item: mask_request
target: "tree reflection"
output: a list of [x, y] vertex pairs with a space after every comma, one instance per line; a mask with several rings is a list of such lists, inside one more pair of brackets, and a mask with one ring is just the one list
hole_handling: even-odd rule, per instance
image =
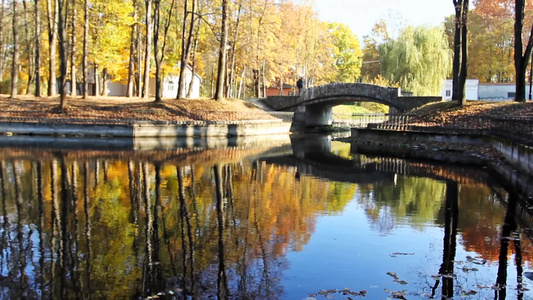
[[[21, 298], [108, 299], [159, 296], [267, 299], [283, 297], [284, 289], [280, 281], [287, 266], [287, 251], [300, 251], [309, 241], [318, 215], [341, 213], [356, 193], [361, 194], [369, 219], [374, 223], [389, 217], [392, 224], [399, 218], [413, 218], [415, 225], [431, 221], [444, 223], [445, 232], [441, 278], [435, 287], [442, 287], [442, 296], [454, 295], [454, 282], [448, 275], [453, 274], [459, 218], [464, 219], [463, 210], [458, 215], [458, 206], [468, 205], [461, 200], [465, 189], [458, 190], [457, 185], [425, 178], [399, 176], [398, 181], [363, 185], [325, 181], [306, 175], [296, 178], [297, 168], [258, 161], [234, 160], [235, 150], [224, 154], [233, 159], [225, 162], [223, 155], [209, 163], [202, 163], [201, 153], [194, 153], [195, 161], [182, 156], [157, 153], [157, 159], [134, 155], [123, 159], [89, 153], [73, 155], [67, 152], [56, 151], [36, 155], [39, 159], [0, 160], [0, 275], [8, 279], [2, 282], [1, 298]], [[520, 249], [522, 240], [512, 240], [515, 247], [517, 265], [523, 265]], [[500, 258], [509, 252], [509, 239], [502, 239]], [[446, 208], [443, 221], [438, 218], [442, 207]], [[505, 227], [504, 236], [517, 228]], [[497, 282], [507, 282], [503, 272]], [[472, 214], [470, 207], [464, 214]]]
[[[456, 252], [456, 242], [458, 223], [458, 216], [459, 212], [458, 205], [459, 200], [458, 189], [458, 183], [449, 181], [446, 184], [445, 218], [443, 248], [443, 260], [439, 272], [440, 279], [442, 280], [442, 298], [445, 299], [453, 298], [454, 294], [454, 264]], [[432, 296], [435, 296], [437, 287], [441, 281], [437, 280], [432, 290]]]
[[517, 227], [516, 218], [517, 213], [518, 197], [517, 193], [511, 192], [509, 195], [507, 205], [507, 209], [501, 234], [500, 243], [500, 249], [498, 270], [496, 282], [494, 289], [495, 289], [495, 299], [506, 300], [507, 292], [507, 274], [509, 247], [511, 241], [514, 242], [516, 254], [515, 255], [517, 270], [518, 287], [517, 290], [517, 298], [519, 299], [523, 298], [522, 281], [522, 261], [520, 245], [520, 239], [519, 235], [516, 231]]

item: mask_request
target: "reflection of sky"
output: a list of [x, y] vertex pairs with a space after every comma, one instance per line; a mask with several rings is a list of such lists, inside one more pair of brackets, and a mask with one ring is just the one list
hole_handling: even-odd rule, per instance
[[[315, 231], [311, 239], [301, 252], [291, 252], [287, 254], [288, 265], [283, 283], [285, 291], [284, 299], [304, 299], [310, 294], [324, 290], [348, 288], [353, 291], [367, 290], [367, 299], [383, 299], [391, 296], [384, 289], [392, 291], [407, 290], [409, 299], [418, 298], [427, 299], [435, 283], [434, 275], [438, 275], [442, 261], [444, 229], [430, 224], [424, 230], [415, 229], [408, 225], [400, 225], [394, 228], [390, 234], [383, 235], [373, 229], [360, 204], [354, 199], [345, 208], [344, 212], [337, 216], [322, 216], [318, 218]], [[476, 257], [476, 253], [466, 252], [460, 243], [461, 237], [457, 236], [457, 245], [454, 286], [456, 295], [473, 290], [477, 292], [474, 299], [494, 298], [494, 291], [491, 287], [496, 283], [498, 263], [480, 265], [466, 260], [467, 256]], [[516, 269], [514, 265], [514, 257], [510, 255], [508, 271], [508, 299], [514, 299], [516, 295]], [[395, 272], [399, 279], [408, 282], [404, 285], [394, 282], [394, 278], [386, 273]], [[437, 288], [437, 296], [441, 295], [442, 281]], [[346, 299], [342, 294], [336, 293], [335, 298]], [[395, 253], [401, 253], [409, 255], [392, 255]], [[528, 279], [524, 279], [527, 288]], [[529, 291], [526, 295], [533, 296]]]

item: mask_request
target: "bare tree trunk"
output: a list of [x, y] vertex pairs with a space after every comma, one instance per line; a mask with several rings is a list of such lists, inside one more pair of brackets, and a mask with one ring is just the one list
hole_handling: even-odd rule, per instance
[[76, 1], [72, 0], [72, 5], [71, 28], [71, 44], [70, 71], [71, 87], [71, 91], [70, 95], [74, 97], [77, 93], [76, 88], [76, 81], [77, 83], [76, 74], [76, 59], [75, 61], [76, 55], [76, 32], [75, 28], [76, 24], [76, 16], [77, 12], [76, 5]]
[[222, 16], [221, 35], [221, 39], [219, 49], [218, 72], [216, 87], [215, 98], [218, 102], [219, 101], [223, 100], [225, 95], [224, 94], [226, 62], [226, 57], [227, 51], [226, 47], [227, 41], [227, 34], [228, 4], [228, 0], [222, 0]]
[[523, 47], [522, 34], [524, 23], [526, 0], [515, 0], [515, 23], [514, 27], [515, 51], [514, 55], [516, 79], [516, 86], [515, 101], [520, 102], [525, 102], [526, 69], [527, 69], [533, 46], [533, 24], [530, 32], [528, 41], [526, 45], [525, 52]]
[[260, 92], [260, 74], [258, 69], [254, 69], [252, 70], [253, 76], [253, 81], [254, 93], [254, 97], [259, 98], [261, 97]]
[[151, 46], [152, 26], [152, 19], [151, 15], [152, 7], [152, 0], [145, 0], [146, 10], [146, 40], [145, 50], [144, 73], [144, 93], [143, 95], [145, 99], [149, 99], [149, 94], [150, 88], [149, 90], [150, 72], [150, 50]]
[[[178, 88], [178, 92], [177, 99], [183, 99], [185, 94], [185, 87], [186, 71], [188, 67], [188, 63], [190, 58], [193, 38], [196, 21], [196, 16], [195, 18], [196, 10], [197, 0], [192, 0], [192, 7], [190, 23], [188, 32], [186, 35], [187, 29], [187, 17], [189, 13], [188, 11], [188, 1], [185, 2], [184, 11], [184, 19], [182, 27], [182, 51], [180, 67], [180, 74]], [[194, 73], [193, 75], [191, 71], [191, 82], [193, 79]], [[185, 41], [185, 36], [187, 37]]]
[[[153, 35], [154, 57], [156, 71], [155, 78], [155, 102], [162, 102], [161, 93], [161, 62], [159, 59], [159, 40], [160, 18], [160, 4], [161, 0], [154, 0], [154, 22], [153, 27], [154, 25]], [[162, 58], [164, 55], [162, 52]]]
[[160, 18], [160, 0], [156, 0], [156, 5], [154, 17], [154, 24], [155, 28], [154, 33], [154, 59], [156, 63], [156, 97], [155, 102], [162, 102], [162, 75], [161, 73], [162, 69], [162, 65], [164, 61], [167, 39], [168, 35], [168, 31], [170, 27], [173, 13], [173, 9], [175, 4], [175, 0], [172, 1], [165, 24], [164, 23], [163, 42], [161, 48], [161, 55], [158, 54], [159, 48], [158, 42], [159, 38]]
[[88, 50], [89, 28], [89, 4], [88, 0], [84, 0], [84, 26], [83, 49], [83, 57], [82, 61], [83, 75], [83, 99], [87, 99], [88, 97]]
[[94, 63], [93, 65], [94, 71], [94, 94], [95, 96], [99, 96], [100, 94], [100, 81], [98, 74], [99, 74], [98, 69], [98, 64]]
[[141, 72], [143, 60], [142, 61], [143, 53], [142, 48], [143, 50], [141, 31], [138, 25], [137, 30], [138, 28], [137, 33], [136, 39], [137, 43], [137, 55], [136, 60], [137, 64], [136, 83], [136, 93], [137, 97], [142, 97], [142, 72]]
[[452, 99], [458, 101], [462, 105], [466, 104], [465, 91], [465, 87], [464, 83], [461, 79], [463, 72], [466, 77], [466, 70], [461, 70], [464, 64], [466, 67], [466, 57], [462, 57], [466, 52], [463, 53], [463, 43], [466, 48], [467, 41], [462, 38], [467, 35], [462, 32], [466, 29], [466, 24], [463, 24], [466, 20], [465, 14], [469, 13], [465, 9], [465, 1], [466, 3], [466, 9], [468, 9], [468, 0], [452, 0], [455, 8], [455, 22], [454, 43], [454, 47], [453, 70], [452, 69], [453, 78], [452, 82], [453, 88]]
[[[56, 94], [57, 89], [56, 86], [56, 58], [57, 36], [57, 25], [58, 15], [57, 0], [52, 0], [47, 0], [47, 13], [48, 29], [49, 51], [49, 68], [48, 91], [48, 96], [52, 96]], [[52, 1], [53, 1], [54, 5], [52, 5]]]
[[235, 74], [236, 55], [236, 49], [237, 41], [240, 25], [240, 19], [242, 7], [242, 1], [240, 1], [237, 14], [235, 28], [233, 35], [233, 38], [231, 50], [231, 65], [230, 69], [228, 73], [228, 96], [230, 97], [234, 97], [234, 96], [233, 84], [235, 79], [234, 72]]
[[262, 81], [262, 97], [266, 97], [266, 61], [263, 61], [261, 73]]
[[19, 62], [18, 27], [18, 18], [17, 5], [17, 1], [12, 1], [12, 25], [13, 47], [12, 63], [11, 70], [11, 98], [17, 97], [17, 93], [18, 79], [19, 74], [18, 70], [19, 66], [18, 60]]
[[107, 89], [108, 77], [107, 68], [104, 67], [102, 71], [102, 88], [101, 95], [103, 96], [107, 96]]
[[[32, 93], [30, 88], [34, 80], [34, 60], [30, 59], [30, 54], [33, 53], [33, 45], [32, 40], [31, 42], [32, 37], [30, 33], [30, 26], [23, 26], [25, 31], [26, 52], [28, 56], [28, 79], [25, 94], [28, 95]], [[26, 24], [28, 24], [30, 19], [28, 5], [26, 0], [23, 0], [24, 16], [25, 21], [26, 19]]]
[[197, 26], [195, 35], [193, 48], [192, 53], [192, 58], [191, 75], [191, 79], [188, 86], [186, 98], [191, 98], [191, 93], [194, 87], [194, 85], [196, 74], [196, 58], [197, 50], [199, 35], [199, 26]]
[[136, 33], [138, 29], [137, 19], [138, 17], [137, 0], [134, 0], [133, 3], [134, 10], [134, 14], [133, 18], [135, 23], [132, 25], [130, 39], [130, 51], [128, 67], [128, 79], [126, 95], [128, 97], [132, 97], [133, 95], [134, 70], [135, 50], [135, 39]]
[[[0, 30], [0, 82], [4, 80], [4, 70], [5, 57], [6, 49], [5, 51], [4, 41], [3, 30]], [[0, 13], [0, 20], [4, 20], [5, 0], [1, 0]]]
[[468, 18], [469, 4], [469, 0], [462, 0], [462, 4], [463, 6], [462, 10], [461, 29], [461, 70], [460, 70], [458, 83], [460, 88], [462, 88], [461, 95], [460, 102], [461, 106], [466, 105], [466, 94], [465, 89], [467, 76], [468, 48], [468, 29], [467, 24]]
[[67, 0], [58, 0], [58, 4], [57, 9], [59, 14], [58, 17], [58, 27], [60, 58], [60, 109], [63, 110], [66, 108], [67, 102], [66, 97], [67, 93], [66, 89], [67, 69], [67, 46], [66, 29], [68, 11], [67, 7]]
[[241, 77], [240, 86], [239, 84], [239, 89], [238, 93], [237, 98], [241, 98], [241, 93], [243, 89], [243, 84], [245, 83], [246, 75], [246, 66], [244, 66], [243, 71]]
[[[40, 21], [40, 17], [39, 0], [35, 0], [34, 14], [35, 22], [35, 89], [34, 94], [37, 98], [41, 96], [41, 77], [40, 72], [41, 64], [40, 51], [41, 41], [40, 36], [41, 32]], [[0, 39], [1, 41], [1, 36]]]

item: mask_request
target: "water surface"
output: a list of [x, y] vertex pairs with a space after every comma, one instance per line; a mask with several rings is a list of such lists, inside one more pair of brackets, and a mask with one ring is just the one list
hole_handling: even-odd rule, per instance
[[294, 140], [293, 144], [207, 148], [199, 146], [165, 150], [50, 150], [34, 147], [0, 149], [0, 298], [109, 299], [140, 299], [156, 295], [167, 298], [298, 299], [398, 298], [417, 299], [440, 298], [505, 299], [525, 299], [533, 297], [529, 275], [533, 258], [528, 228], [531, 217], [516, 193], [501, 188], [483, 168], [444, 166], [350, 153], [350, 144]]

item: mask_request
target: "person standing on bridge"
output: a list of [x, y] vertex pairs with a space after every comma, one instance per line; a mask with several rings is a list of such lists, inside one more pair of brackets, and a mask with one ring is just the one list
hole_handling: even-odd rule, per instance
[[299, 78], [298, 82], [297, 80], [298, 94], [300, 94], [303, 87], [303, 79], [301, 78]]

